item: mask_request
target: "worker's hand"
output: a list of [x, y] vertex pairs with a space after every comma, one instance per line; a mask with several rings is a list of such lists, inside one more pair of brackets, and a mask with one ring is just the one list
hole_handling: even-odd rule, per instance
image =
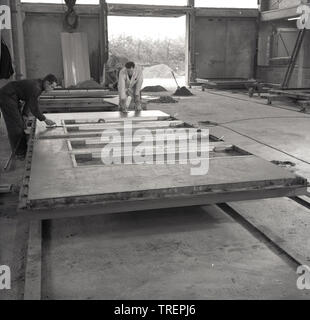
[[135, 99], [135, 111], [138, 112], [142, 111], [142, 105], [141, 100], [139, 95], [136, 95], [134, 101]]
[[49, 119], [47, 119], [46, 118], [45, 123], [48, 127], [51, 127], [56, 126], [56, 123], [53, 121]]
[[130, 88], [128, 88], [127, 91], [127, 95], [133, 97], [134, 95], [133, 90]]
[[119, 111], [123, 113], [128, 113], [128, 110], [126, 106], [124, 105], [123, 105], [119, 107]]

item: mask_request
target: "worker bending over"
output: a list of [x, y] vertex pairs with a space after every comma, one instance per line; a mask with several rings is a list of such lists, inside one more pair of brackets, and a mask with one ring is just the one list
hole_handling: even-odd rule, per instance
[[134, 102], [135, 111], [141, 111], [142, 107], [141, 106], [141, 90], [143, 82], [143, 72], [141, 67], [136, 66], [134, 62], [127, 62], [124, 68], [120, 70], [119, 77], [118, 87], [120, 102], [120, 111], [127, 112], [128, 105], [127, 104], [128, 97], [132, 98]]
[[[27, 147], [27, 142], [26, 135], [24, 131], [26, 127], [24, 121], [24, 117], [27, 117], [30, 110], [33, 115], [36, 118], [40, 121], [45, 121], [46, 125], [51, 126], [55, 125], [55, 123], [44, 116], [39, 109], [38, 100], [43, 91], [50, 92], [57, 86], [57, 80], [55, 76], [50, 74], [43, 79], [12, 81], [0, 89], [0, 106], [6, 125], [10, 144], [13, 154], [22, 159], [26, 155]], [[22, 108], [21, 101], [25, 103]]]

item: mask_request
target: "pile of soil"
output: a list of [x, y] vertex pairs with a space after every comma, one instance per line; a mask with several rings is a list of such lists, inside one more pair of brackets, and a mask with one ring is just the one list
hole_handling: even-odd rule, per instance
[[149, 67], [145, 67], [143, 71], [143, 77], [146, 79], [163, 78], [163, 79], [167, 78], [171, 78], [171, 73], [173, 70], [168, 66], [164, 64], [159, 64]]
[[177, 89], [175, 93], [174, 92], [173, 96], [193, 96], [193, 95], [186, 87], [182, 87], [182, 88]]
[[173, 103], [178, 103], [178, 101], [174, 99], [170, 96], [161, 96], [161, 97], [155, 100], [152, 100], [149, 102], [154, 103], [161, 103], [165, 104], [166, 102], [166, 104]]
[[142, 92], [166, 92], [167, 90], [163, 87], [159, 85], [155, 86], [147, 86], [142, 89]]

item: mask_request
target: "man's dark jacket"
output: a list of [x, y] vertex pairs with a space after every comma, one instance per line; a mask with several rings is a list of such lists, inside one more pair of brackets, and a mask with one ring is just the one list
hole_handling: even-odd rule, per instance
[[2, 102], [4, 105], [8, 97], [11, 101], [14, 100], [17, 105], [20, 99], [25, 102], [24, 112], [22, 113], [26, 114], [30, 111], [35, 117], [41, 121], [43, 121], [47, 118], [40, 112], [39, 106], [38, 99], [44, 90], [43, 87], [43, 81], [39, 79], [37, 80], [27, 80], [13, 81], [9, 83], [0, 89], [0, 104]]

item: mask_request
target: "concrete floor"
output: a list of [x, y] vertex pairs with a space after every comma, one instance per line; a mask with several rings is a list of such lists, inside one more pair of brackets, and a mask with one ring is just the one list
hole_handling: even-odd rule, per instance
[[[43, 299], [81, 298], [88, 299], [207, 299], [309, 299], [309, 293], [298, 291], [296, 287], [297, 277], [295, 267], [264, 243], [258, 235], [250, 233], [216, 207], [188, 208], [150, 212], [126, 214], [118, 216], [84, 218], [53, 221], [45, 223], [43, 271]], [[234, 121], [222, 127], [211, 127], [211, 132], [218, 136], [225, 136], [225, 140], [241, 147], [268, 160], [288, 160], [297, 164], [292, 170], [310, 179], [309, 126], [310, 116], [293, 111], [261, 104], [261, 100], [250, 100], [243, 95], [229, 94], [221, 95], [193, 90], [195, 97], [181, 99], [179, 103], [166, 105], [149, 104], [149, 109], [158, 109], [171, 114], [177, 114], [180, 119], [193, 123], [206, 120], [223, 123]], [[310, 211], [288, 199], [277, 199], [237, 203], [232, 204], [240, 213], [287, 249], [290, 254], [302, 259], [305, 263], [310, 260], [310, 249], [308, 237], [310, 229]], [[0, 298], [20, 298], [23, 281], [22, 272], [26, 232], [25, 228], [0, 210], [0, 264], [7, 261], [12, 265], [16, 288], [10, 292], [0, 292]], [[2, 166], [8, 150], [2, 133], [0, 148], [0, 165]], [[19, 180], [18, 175], [1, 175], [1, 181]], [[282, 150], [292, 155], [284, 154]]]
[[56, 220], [45, 225], [44, 254], [44, 276], [43, 299], [52, 299], [187, 299], [309, 299], [309, 295], [297, 290], [295, 272], [278, 256], [265, 245], [233, 220], [215, 207], [206, 207], [202, 208], [188, 208], [117, 215], [106, 217], [95, 217], [82, 219]]
[[[195, 103], [188, 104], [187, 98], [182, 100], [177, 104], [167, 105], [159, 109], [168, 113], [177, 114], [179, 118], [197, 124], [197, 121], [212, 121], [218, 123], [224, 123], [225, 128], [220, 126], [210, 127], [210, 133], [220, 137], [224, 137], [225, 141], [237, 145], [249, 152], [268, 160], [289, 161], [295, 163], [295, 166], [288, 169], [310, 180], [310, 154], [309, 150], [310, 134], [309, 129], [310, 115], [298, 112], [298, 108], [275, 102], [273, 106], [266, 105], [264, 100], [257, 98], [251, 99], [243, 94], [213, 91], [204, 93], [195, 89]], [[274, 199], [270, 200], [254, 201], [231, 204], [234, 208], [258, 227], [264, 227], [264, 232], [273, 239], [281, 242], [285, 249], [305, 263], [310, 263], [310, 249], [308, 235], [310, 231], [310, 214], [309, 210], [288, 199]]]

